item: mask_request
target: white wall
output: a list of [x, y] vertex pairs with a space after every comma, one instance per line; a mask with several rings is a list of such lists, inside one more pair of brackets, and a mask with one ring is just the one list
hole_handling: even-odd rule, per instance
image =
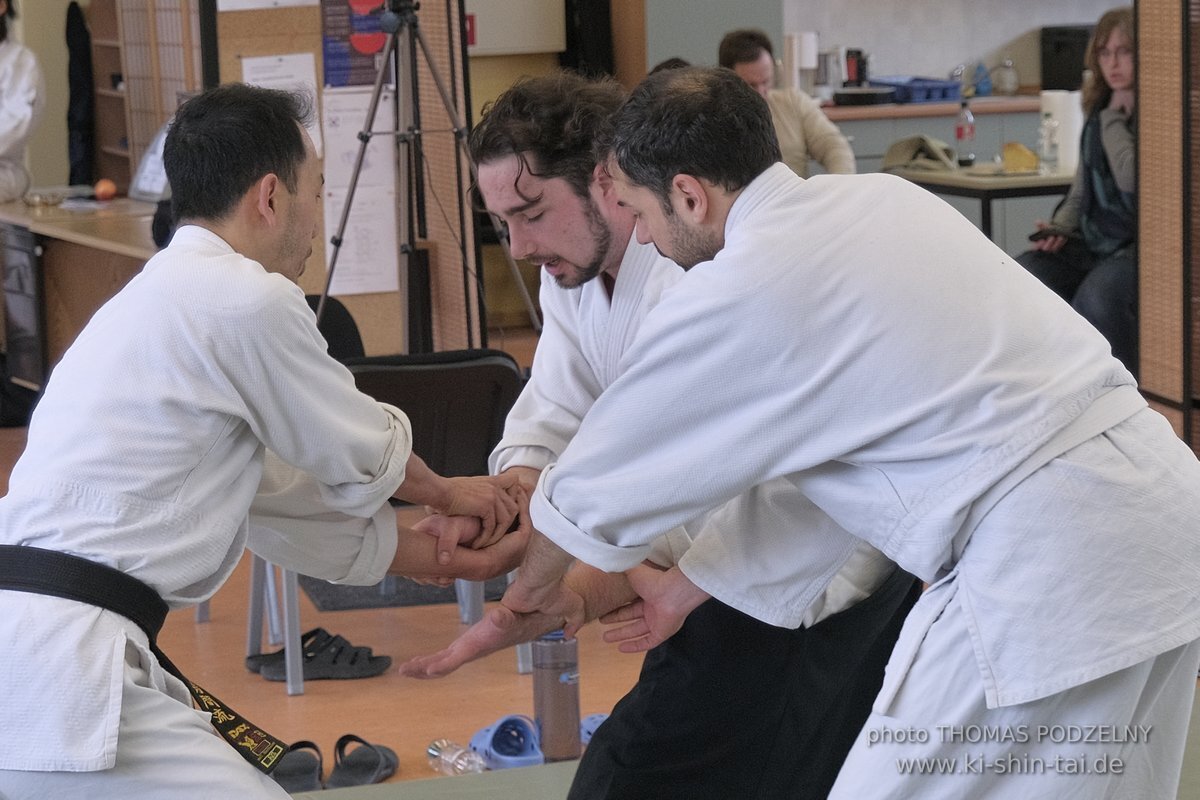
[[724, 33], [735, 28], [756, 27], [766, 31], [773, 39], [776, 53], [781, 53], [782, 21], [780, 0], [645, 0], [647, 70], [668, 57], [679, 57], [697, 65], [716, 65], [718, 44]]
[[1022, 85], [1040, 84], [1040, 27], [1048, 25], [1094, 24], [1104, 11], [1121, 3], [1117, 0], [844, 0], [645, 0], [648, 67], [669, 56], [679, 56], [698, 64], [716, 64], [718, 42], [725, 32], [736, 27], [760, 27], [772, 37], [777, 57], [782, 53], [783, 33], [813, 30], [819, 32], [821, 50], [837, 46], [860, 47], [871, 54], [871, 73], [878, 75], [906, 74], [944, 79], [957, 64], [983, 61], [989, 69], [1009, 54], [1015, 61]]
[[[957, 64], [982, 62], [990, 69], [1007, 55], [1012, 56], [1023, 86], [1040, 84], [1040, 27], [1051, 25], [1094, 24], [1105, 11], [1122, 4], [1117, 0], [931, 0], [782, 0], [784, 32], [814, 30], [819, 33], [821, 50], [837, 46], [860, 47], [870, 54], [872, 75], [914, 75], [944, 79]], [[749, 0], [772, 3], [779, 0]]]
[[[34, 185], [61, 185], [67, 182], [69, 175], [66, 117], [69, 93], [67, 83], [67, 49], [65, 41], [65, 20], [69, 0], [18, 0], [20, 34], [18, 38], [38, 56], [46, 81], [47, 88], [46, 105], [40, 125], [29, 143], [28, 164]], [[88, 3], [84, 0], [79, 3], [85, 9]]]

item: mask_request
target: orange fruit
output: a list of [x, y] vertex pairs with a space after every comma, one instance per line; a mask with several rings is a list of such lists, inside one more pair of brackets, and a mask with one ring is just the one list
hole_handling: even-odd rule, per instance
[[94, 185], [93, 189], [96, 200], [109, 200], [116, 196], [117, 192], [116, 184], [110, 179], [106, 178], [100, 178]]

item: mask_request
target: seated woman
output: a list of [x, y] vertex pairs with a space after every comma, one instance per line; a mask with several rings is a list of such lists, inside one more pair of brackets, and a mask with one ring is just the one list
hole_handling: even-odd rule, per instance
[[1106, 336], [1116, 357], [1137, 376], [1138, 362], [1137, 291], [1138, 287], [1137, 254], [1135, 96], [1133, 17], [1131, 8], [1118, 8], [1105, 13], [1098, 23], [1084, 60], [1093, 77], [1082, 92], [1086, 120], [1082, 134], [1079, 167], [1070, 191], [1048, 224], [1039, 223], [1033, 248], [1017, 257], [1020, 263], [1068, 302]]
[[32, 51], [9, 38], [8, 22], [16, 15], [15, 0], [0, 0], [0, 88], [0, 153], [0, 202], [6, 202], [22, 197], [29, 187], [30, 177], [24, 166], [27, 142], [38, 120], [44, 101], [44, 83], [41, 69]]

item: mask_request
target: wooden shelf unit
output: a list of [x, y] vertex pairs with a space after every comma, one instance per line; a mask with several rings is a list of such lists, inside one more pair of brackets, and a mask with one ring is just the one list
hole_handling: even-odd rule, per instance
[[96, 151], [96, 178], [108, 177], [116, 183], [120, 194], [126, 193], [138, 163], [162, 124], [172, 115], [181, 95], [201, 89], [198, 0], [158, 0], [150, 4], [140, 0], [92, 0], [88, 10], [94, 80]]

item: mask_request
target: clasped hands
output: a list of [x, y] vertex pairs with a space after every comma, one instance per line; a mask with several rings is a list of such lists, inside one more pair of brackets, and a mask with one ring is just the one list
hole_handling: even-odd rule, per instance
[[417, 582], [448, 586], [458, 577], [479, 581], [512, 570], [520, 563], [531, 528], [528, 523], [528, 491], [514, 476], [446, 478], [448, 489], [445, 502], [438, 506], [426, 506], [427, 516], [412, 526], [413, 530], [436, 539], [435, 559], [439, 569], [435, 572], [412, 568], [420, 563], [418, 559], [405, 559], [406, 568], [399, 571]]

